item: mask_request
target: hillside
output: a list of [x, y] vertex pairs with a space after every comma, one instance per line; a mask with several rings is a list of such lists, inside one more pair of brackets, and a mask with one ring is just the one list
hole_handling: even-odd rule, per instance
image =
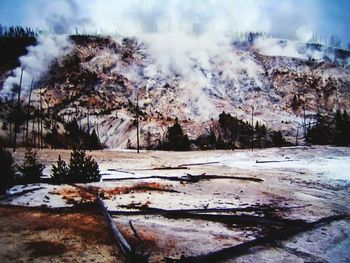
[[[80, 126], [89, 131], [95, 129], [102, 143], [111, 148], [125, 148], [129, 138], [133, 147], [136, 142], [136, 133], [135, 120], [137, 97], [139, 107], [141, 139], [141, 146], [156, 145], [164, 138], [168, 127], [177, 119], [191, 140], [214, 132], [218, 138], [220, 132], [218, 120], [219, 114], [224, 111], [239, 119], [251, 122], [252, 108], [254, 126], [256, 121], [275, 131], [280, 131], [289, 141], [294, 143], [296, 134], [302, 135], [307, 124], [315, 121], [317, 114], [334, 117], [336, 110], [350, 110], [350, 70], [347, 63], [349, 56], [348, 52], [328, 49], [315, 45], [299, 45], [297, 50], [289, 41], [262, 42], [258, 40], [253, 43], [241, 42], [226, 44], [213, 48], [209, 44], [190, 53], [186, 50], [171, 50], [157, 43], [142, 41], [135, 38], [118, 38], [95, 36], [71, 36], [65, 48], [54, 53], [52, 61], [46, 61], [47, 66], [41, 66], [32, 95], [32, 107], [42, 108], [45, 113], [44, 134], [49, 132], [55, 122], [59, 132], [64, 132], [64, 123], [76, 119]], [[24, 78], [22, 97], [23, 105], [28, 101], [30, 78]], [[38, 45], [30, 50], [27, 56], [40, 53], [42, 43], [48, 43], [39, 38]], [[9, 130], [1, 129], [1, 137], [8, 137]], [[14, 72], [13, 83], [18, 80], [18, 68]], [[3, 87], [4, 92], [9, 85], [5, 80]], [[5, 115], [3, 111], [1, 122], [5, 123]], [[28, 77], [34, 69], [28, 67]], [[21, 58], [22, 66], [28, 60]], [[52, 39], [55, 45], [58, 39]], [[237, 143], [237, 147], [245, 146]]]

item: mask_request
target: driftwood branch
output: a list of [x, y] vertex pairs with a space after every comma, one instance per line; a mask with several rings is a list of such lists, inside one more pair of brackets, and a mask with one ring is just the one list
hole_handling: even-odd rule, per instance
[[174, 166], [176, 167], [169, 166], [166, 166], [162, 167], [157, 167], [149, 169], [144, 169], [147, 170], [185, 170], [189, 168], [185, 166]]
[[299, 160], [270, 160], [262, 161], [256, 160], [256, 163], [264, 164], [265, 163], [275, 163], [288, 162], [292, 162], [297, 161]]
[[214, 162], [208, 162], [194, 163], [184, 164], [178, 165], [178, 167], [182, 167], [195, 166], [207, 165], [212, 164], [217, 164], [220, 162], [216, 161], [212, 161]]
[[309, 223], [305, 223], [291, 227], [287, 227], [283, 230], [274, 232], [265, 236], [261, 237], [255, 239], [241, 244], [226, 248], [206, 254], [192, 257], [186, 257], [184, 256], [178, 259], [165, 258], [166, 262], [173, 263], [212, 263], [221, 261], [227, 259], [232, 259], [242, 255], [248, 253], [251, 248], [258, 246], [266, 246], [271, 244], [277, 241], [285, 240], [296, 235], [320, 226], [324, 224], [333, 222], [338, 220], [349, 219], [350, 215], [337, 215], [323, 218], [314, 222]]
[[128, 258], [131, 253], [131, 247], [115, 224], [112, 217], [110, 215], [102, 200], [98, 195], [96, 201], [100, 208], [106, 218], [108, 224], [111, 229], [112, 232], [115, 239], [123, 254]]
[[216, 208], [194, 209], [175, 209], [169, 210], [157, 208], [136, 206], [132, 205], [122, 206], [121, 204], [120, 208], [135, 209], [139, 210], [128, 211], [122, 210], [109, 210], [110, 215], [158, 215], [167, 214], [174, 215], [184, 213], [225, 213], [248, 212], [267, 212], [286, 211], [290, 210], [295, 209], [305, 208], [307, 206], [300, 206], [282, 207], [260, 206], [243, 207], [235, 208]]
[[[220, 209], [192, 209], [168, 210], [153, 208], [142, 208], [141, 206], [139, 211], [108, 211], [112, 215], [149, 215], [151, 214], [156, 215], [160, 215], [164, 217], [176, 219], [184, 219], [185, 218], [211, 221], [216, 222], [220, 222], [225, 224], [234, 225], [265, 225], [277, 227], [291, 226], [305, 223], [301, 220], [293, 220], [285, 219], [277, 217], [248, 215], [245, 214], [241, 215], [236, 215], [228, 214], [226, 213], [247, 212], [260, 212], [267, 213], [284, 210], [285, 211], [293, 208], [282, 207], [278, 208], [268, 207], [264, 207], [254, 207], [242, 208]], [[127, 208], [131, 208], [130, 206]]]
[[205, 162], [197, 163], [181, 164], [177, 166], [164, 166], [151, 168], [139, 169], [137, 171], [157, 170], [178, 170], [189, 169], [188, 166], [198, 166], [212, 164], [216, 164], [220, 162], [214, 161], [212, 162]]
[[166, 214], [165, 216], [168, 218], [176, 218], [174, 219], [182, 218], [180, 219], [186, 218], [203, 220], [216, 222], [220, 222], [225, 224], [250, 225], [265, 225], [281, 227], [289, 225], [290, 226], [299, 224], [303, 224], [303, 220], [291, 220], [280, 218], [272, 218], [259, 216], [247, 215], [232, 215], [212, 214], [190, 213], [178, 213], [176, 214]]
[[143, 239], [140, 237], [132, 223], [132, 221], [129, 221], [130, 228], [131, 228], [136, 238], [142, 243], [143, 243]]
[[0, 201], [6, 200], [16, 197], [24, 195], [28, 193], [29, 193], [39, 190], [44, 189], [44, 187], [35, 187], [37, 188], [33, 188], [21, 191], [22, 192], [17, 192], [12, 194], [6, 195], [0, 197]]
[[123, 173], [135, 175], [135, 173], [133, 172], [123, 170], [111, 168], [109, 169], [107, 169], [107, 171], [111, 171]]
[[117, 244], [128, 261], [129, 262], [136, 263], [147, 262], [148, 260], [142, 255], [136, 252], [127, 241], [123, 235], [114, 222], [113, 219], [109, 213], [102, 200], [98, 195], [96, 199], [98, 205], [102, 211], [112, 232], [112, 233]]
[[208, 175], [206, 174], [196, 175], [187, 174], [183, 176], [151, 176], [135, 177], [113, 178], [106, 178], [102, 180], [105, 181], [114, 181], [135, 180], [156, 179], [157, 179], [182, 182], [195, 183], [205, 180], [220, 179], [244, 180], [248, 181], [257, 182], [261, 182], [264, 180], [263, 179], [251, 177], [239, 177], [235, 176], [213, 175]]

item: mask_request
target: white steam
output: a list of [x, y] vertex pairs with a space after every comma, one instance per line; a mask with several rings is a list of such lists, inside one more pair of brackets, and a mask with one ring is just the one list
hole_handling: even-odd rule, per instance
[[[248, 56], [235, 53], [232, 44], [232, 39], [219, 34], [214, 35], [213, 33], [194, 36], [193, 34], [185, 34], [181, 32], [172, 32], [165, 34], [146, 34], [138, 36], [145, 44], [146, 48], [145, 53], [149, 54], [149, 63], [143, 71], [143, 75], [148, 81], [148, 88], [152, 88], [159, 83], [163, 83], [176, 79], [175, 85], [179, 88], [180, 95], [177, 99], [182, 105], [186, 105], [184, 115], [203, 120], [208, 120], [218, 115], [218, 109], [213, 100], [213, 93], [224, 94], [228, 88], [228, 84], [238, 88], [243, 85], [254, 82], [258, 86], [263, 86], [260, 80], [261, 78], [262, 70], [260, 66]], [[210, 91], [209, 95], [206, 91]]]
[[306, 59], [306, 55], [299, 52], [300, 44], [300, 42], [294, 41], [284, 40], [273, 38], [258, 38], [254, 43], [254, 48], [261, 54], [268, 56], [284, 56], [297, 58]]
[[14, 70], [12, 76], [8, 77], [4, 83], [2, 92], [6, 93], [10, 93], [14, 84], [19, 84], [22, 69], [23, 69], [22, 88], [23, 95], [29, 90], [32, 79], [38, 80], [48, 69], [54, 59], [63, 56], [67, 54], [72, 50], [73, 46], [66, 35], [51, 35], [41, 34], [37, 39], [38, 42], [37, 45], [28, 47], [28, 54], [19, 58], [21, 66]]

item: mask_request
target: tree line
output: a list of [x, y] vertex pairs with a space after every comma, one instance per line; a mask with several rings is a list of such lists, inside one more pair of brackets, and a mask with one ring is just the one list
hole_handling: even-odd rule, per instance
[[323, 116], [319, 114], [316, 117], [316, 122], [312, 125], [308, 124], [306, 136], [306, 141], [311, 144], [330, 145], [328, 144], [339, 146], [350, 146], [350, 119], [346, 110], [342, 112], [338, 109], [334, 117]]
[[11, 26], [7, 27], [0, 24], [0, 37], [15, 38], [21, 38], [36, 37], [38, 33], [38, 31], [36, 31], [29, 27], [13, 26]]

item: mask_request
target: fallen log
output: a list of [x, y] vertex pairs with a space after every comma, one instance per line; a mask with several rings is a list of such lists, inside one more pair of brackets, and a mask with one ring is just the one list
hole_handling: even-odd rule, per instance
[[230, 225], [265, 225], [278, 227], [282, 227], [288, 225], [294, 225], [303, 224], [304, 221], [300, 220], [291, 220], [280, 218], [272, 218], [259, 216], [247, 215], [234, 215], [210, 214], [194, 213], [190, 213], [182, 212], [184, 213], [168, 214], [163, 215], [168, 218], [177, 219], [181, 218], [182, 219], [194, 219], [218, 222]]
[[139, 208], [143, 210], [135, 211], [108, 211], [112, 215], [160, 215], [167, 218], [178, 219], [191, 219], [204, 220], [209, 221], [218, 222], [230, 225], [267, 225], [277, 227], [283, 227], [289, 225], [303, 224], [305, 222], [301, 220], [292, 220], [275, 217], [267, 217], [251, 215], [235, 215], [223, 214], [221, 213], [244, 212], [268, 212], [277, 211], [277, 209], [255, 209], [251, 208], [215, 209], [198, 209], [168, 210], [153, 208]]
[[136, 230], [132, 223], [132, 221], [129, 221], [130, 228], [131, 228], [136, 238], [142, 243], [144, 242]]
[[186, 166], [184, 167], [193, 166], [198, 166], [212, 164], [217, 164], [220, 162], [216, 161], [211, 161], [213, 162], [208, 162], [194, 163], [184, 164], [178, 165], [178, 167], [182, 167]]
[[333, 216], [326, 217], [310, 223], [305, 222], [300, 225], [296, 225], [292, 227], [287, 226], [284, 230], [277, 231], [267, 235], [241, 244], [226, 248], [206, 254], [197, 256], [193, 256], [189, 257], [183, 256], [179, 259], [165, 258], [166, 263], [212, 263], [221, 261], [227, 259], [233, 259], [238, 257], [249, 252], [249, 248], [250, 249], [257, 246], [266, 246], [272, 244], [277, 241], [285, 240], [296, 235], [320, 226], [326, 223], [331, 223], [331, 222], [350, 218], [350, 215], [337, 215]]
[[120, 208], [135, 209], [139, 209], [135, 211], [115, 210], [109, 210], [110, 215], [158, 215], [169, 214], [194, 213], [225, 213], [248, 212], [266, 212], [287, 211], [293, 209], [305, 208], [306, 206], [282, 207], [278, 207], [262, 206], [258, 207], [256, 206], [236, 208], [219, 208], [185, 209], [177, 209], [169, 210], [157, 208], [137, 206], [131, 206], [121, 205]]
[[137, 180], [156, 179], [174, 181], [182, 182], [195, 183], [205, 180], [220, 179], [244, 180], [248, 181], [257, 182], [261, 182], [264, 180], [263, 179], [251, 177], [240, 177], [234, 176], [212, 175], [205, 175], [207, 174], [195, 175], [187, 174], [183, 176], [151, 176], [135, 177], [113, 178], [106, 178], [102, 180], [105, 181], [116, 181], [133, 180]]
[[212, 162], [207, 162], [197, 163], [181, 164], [177, 166], [166, 166], [158, 167], [147, 169], [140, 169], [137, 171], [154, 170], [174, 170], [189, 169], [188, 166], [197, 166], [211, 164], [216, 164], [220, 162], [214, 161]]
[[44, 187], [35, 187], [37, 188], [33, 188], [21, 191], [22, 192], [17, 192], [12, 194], [6, 195], [0, 197], [0, 201], [11, 199], [11, 198], [21, 196], [26, 194], [29, 193], [39, 190], [44, 189]]
[[112, 218], [99, 195], [97, 195], [96, 201], [99, 207], [102, 211], [110, 228], [116, 242], [119, 247], [126, 258], [128, 262], [137, 263], [142, 262], [146, 262], [149, 260], [142, 255], [136, 252], [127, 241], [123, 235], [114, 222]]
[[122, 170], [112, 168], [108, 168], [110, 169], [107, 169], [107, 171], [111, 171], [123, 173], [136, 175], [135, 174], [134, 172], [133, 172]]
[[187, 180], [185, 181], [188, 182], [197, 182], [201, 180], [221, 179], [228, 179], [239, 180], [243, 180], [257, 182], [262, 182], [263, 180], [259, 178], [247, 177], [226, 176], [222, 175], [209, 175], [205, 174], [197, 175], [186, 174], [188, 175], [182, 177]]
[[290, 162], [297, 161], [299, 160], [270, 160], [262, 161], [256, 160], [256, 163], [264, 164], [265, 163], [275, 163], [286, 162]]
[[184, 170], [189, 168], [185, 166], [176, 166], [174, 167], [170, 166], [167, 166], [163, 167], [157, 167], [149, 169], [145, 169], [148, 170]]

